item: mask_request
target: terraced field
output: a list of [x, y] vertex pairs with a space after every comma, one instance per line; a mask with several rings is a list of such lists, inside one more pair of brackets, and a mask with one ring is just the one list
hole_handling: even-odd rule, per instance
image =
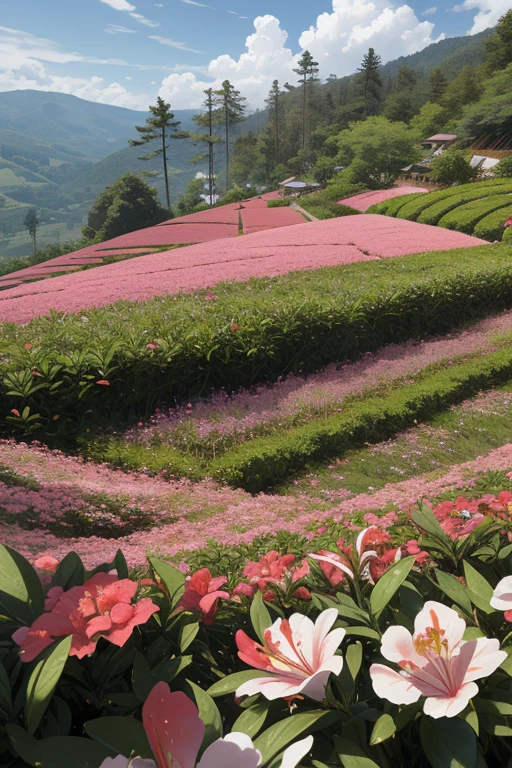
[[477, 236], [492, 242], [501, 240], [505, 231], [503, 225], [512, 215], [512, 179], [492, 179], [435, 191], [427, 194], [395, 198], [378, 203], [369, 208], [367, 212], [380, 214], [437, 226]]

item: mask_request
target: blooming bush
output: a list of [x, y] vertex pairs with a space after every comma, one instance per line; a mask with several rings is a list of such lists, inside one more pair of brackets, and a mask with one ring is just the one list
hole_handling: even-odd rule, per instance
[[73, 551], [60, 561], [45, 554], [32, 565], [8, 545], [0, 545], [0, 764], [13, 767], [38, 766], [45, 768], [211, 768], [312, 765], [351, 768], [504, 766], [509, 761], [512, 707], [512, 578], [510, 574], [512, 493], [504, 492], [475, 499], [460, 497], [435, 504], [419, 503], [402, 513], [366, 514], [368, 526], [347, 525], [344, 538], [330, 541], [332, 527], [327, 524], [310, 540], [305, 556], [273, 550], [245, 565], [241, 579], [228, 569], [221, 575], [214, 562], [187, 575], [156, 556], [148, 556], [147, 565], [130, 572], [120, 550], [114, 560], [88, 571]]

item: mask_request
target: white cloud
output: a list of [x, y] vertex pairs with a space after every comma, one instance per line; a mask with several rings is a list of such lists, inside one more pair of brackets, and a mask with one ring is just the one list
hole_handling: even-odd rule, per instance
[[104, 32], [114, 35], [121, 34], [132, 34], [136, 33], [136, 31], [123, 26], [113, 24], [109, 24], [104, 30]]
[[437, 7], [435, 6], [428, 8], [427, 9], [423, 11], [421, 15], [424, 16], [433, 15], [437, 13]]
[[103, 3], [118, 11], [125, 11], [129, 12], [135, 10], [136, 6], [132, 5], [126, 0], [99, 0]]
[[160, 26], [160, 23], [149, 19], [138, 13], [131, 12], [129, 15], [134, 19], [140, 23], [146, 26], [154, 28]]
[[174, 41], [173, 39], [155, 35], [150, 35], [148, 39], [154, 40], [160, 44], [166, 46], [180, 50], [185, 51], [191, 52], [197, 54], [202, 54], [205, 52], [188, 47], [184, 42]]
[[182, 0], [180, 1], [186, 4], [205, 8], [214, 9], [216, 9], [215, 8], [209, 5], [203, 3], [197, 2], [194, 0]]
[[461, 4], [456, 6], [451, 10], [456, 11], [469, 11], [476, 10], [477, 12], [473, 19], [473, 25], [467, 34], [473, 35], [495, 25], [501, 16], [510, 10], [510, 0], [466, 0]]
[[[382, 58], [383, 63], [403, 55], [411, 54], [444, 37], [433, 38], [434, 23], [427, 21], [420, 21], [410, 6], [389, 7], [386, 0], [332, 0], [333, 13], [321, 13], [313, 25], [300, 36], [299, 45], [302, 50], [308, 49], [319, 62], [320, 75], [325, 78], [331, 71], [340, 76], [352, 74], [371, 45]], [[237, 60], [225, 54], [211, 61], [207, 67], [207, 78], [200, 78], [189, 67], [187, 71], [171, 73], [162, 83], [160, 95], [170, 101], [175, 108], [199, 108], [204, 98], [203, 91], [210, 87], [216, 88], [226, 79], [230, 79], [248, 100], [250, 108], [262, 107], [274, 79], [294, 83], [297, 78], [293, 71], [301, 54], [294, 54], [287, 44], [288, 35], [281, 27], [278, 19], [272, 15], [258, 16], [254, 21], [255, 32], [246, 39], [246, 50]]]

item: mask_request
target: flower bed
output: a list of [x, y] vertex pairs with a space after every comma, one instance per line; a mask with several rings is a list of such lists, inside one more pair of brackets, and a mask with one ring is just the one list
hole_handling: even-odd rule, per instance
[[58, 768], [140, 768], [223, 768], [242, 765], [290, 768], [299, 764], [352, 768], [483, 766], [497, 768], [508, 763], [512, 693], [511, 634], [512, 605], [510, 572], [512, 492], [504, 491], [473, 498], [454, 496], [440, 503], [414, 503], [399, 513], [366, 515], [363, 525], [347, 524], [343, 534], [328, 521], [305, 539], [283, 541], [280, 550], [259, 548], [235, 573], [230, 563], [239, 563], [239, 553], [206, 566], [197, 562], [187, 576], [154, 555], [137, 571], [130, 571], [120, 550], [112, 560], [87, 571], [77, 555], [37, 557], [33, 566], [8, 546], [0, 546], [0, 592], [2, 608], [1, 714], [5, 737], [0, 743], [2, 765]]
[[338, 201], [338, 204], [353, 208], [361, 212], [365, 212], [373, 206], [383, 203], [401, 196], [429, 192], [424, 188], [404, 185], [398, 186], [383, 190], [376, 190], [364, 192], [358, 194]]

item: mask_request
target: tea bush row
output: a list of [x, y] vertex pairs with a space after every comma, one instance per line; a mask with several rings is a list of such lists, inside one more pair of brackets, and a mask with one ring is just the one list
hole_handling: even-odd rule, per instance
[[71, 316], [57, 313], [35, 319], [24, 327], [5, 323], [0, 344], [0, 409], [3, 433], [31, 434], [72, 444], [79, 434], [111, 426], [115, 427], [151, 414], [157, 406], [168, 405], [224, 387], [228, 390], [274, 380], [291, 372], [304, 374], [392, 343], [444, 332], [512, 305], [512, 248], [503, 245], [471, 248], [292, 273], [282, 276], [214, 286], [214, 296], [208, 291], [161, 297], [142, 303], [124, 301]]
[[469, 189], [457, 194], [453, 194], [423, 210], [421, 214], [417, 217], [417, 221], [424, 224], [437, 225], [442, 217], [459, 208], [471, 202], [483, 204], [488, 200], [493, 200], [497, 197], [505, 197], [504, 193], [512, 192], [512, 182], [504, 190], [502, 186], [492, 187], [488, 187], [486, 191], [488, 193], [483, 197], [481, 191], [474, 189]]
[[505, 208], [508, 210], [512, 209], [512, 194], [497, 194], [486, 198], [473, 201], [459, 206], [445, 215], [439, 220], [438, 225], [451, 230], [455, 230], [469, 234], [473, 233], [476, 224], [485, 216], [497, 210]]
[[474, 236], [491, 241], [502, 240], [508, 230], [504, 230], [504, 224], [512, 214], [512, 199], [510, 205], [505, 207], [491, 213], [486, 216], [477, 223], [473, 231]]
[[208, 472], [213, 478], [254, 493], [263, 491], [282, 482], [295, 472], [303, 469], [307, 462], [341, 455], [348, 450], [370, 442], [380, 442], [445, 408], [466, 398], [483, 389], [491, 387], [510, 378], [512, 374], [512, 350], [507, 348], [432, 374], [411, 385], [405, 386], [384, 397], [366, 400], [347, 405], [342, 412], [297, 428], [265, 438], [256, 439], [237, 447], [211, 463]]
[[[462, 199], [474, 199], [480, 197], [484, 197], [499, 191], [504, 188], [512, 187], [510, 179], [494, 179], [487, 181], [481, 181], [434, 191], [424, 194], [401, 207], [397, 215], [398, 218], [413, 220], [418, 220], [419, 215], [428, 207], [446, 200], [454, 195], [458, 196]], [[423, 221], [423, 223], [432, 223], [429, 221]]]
[[412, 194], [400, 196], [375, 204], [368, 209], [365, 213], [386, 215], [392, 217], [396, 217], [398, 212], [405, 204], [422, 197], [425, 193], [410, 193]]

